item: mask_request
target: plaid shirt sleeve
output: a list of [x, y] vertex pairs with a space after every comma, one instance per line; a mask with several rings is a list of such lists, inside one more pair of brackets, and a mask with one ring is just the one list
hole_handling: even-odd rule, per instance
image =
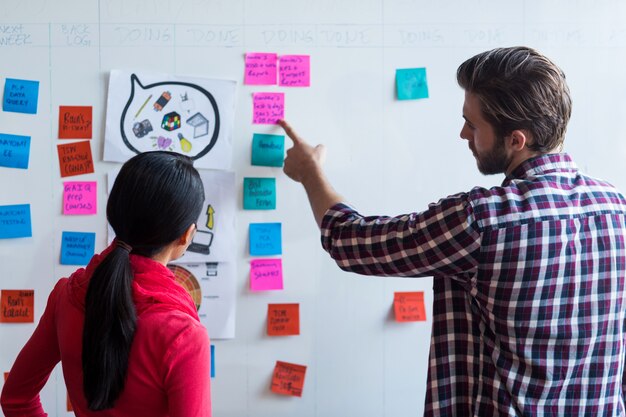
[[393, 276], [419, 276], [456, 275], [477, 269], [481, 236], [475, 221], [468, 193], [462, 193], [441, 200], [437, 203], [430, 204], [428, 210], [421, 213], [413, 213], [392, 217], [381, 216], [365, 217], [345, 204], [337, 204], [327, 211], [322, 221], [321, 231], [322, 246], [343, 270], [366, 275]]

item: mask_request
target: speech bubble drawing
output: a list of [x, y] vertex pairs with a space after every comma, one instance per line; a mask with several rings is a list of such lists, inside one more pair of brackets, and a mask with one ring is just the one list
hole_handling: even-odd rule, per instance
[[217, 103], [213, 95], [203, 87], [196, 84], [179, 81], [166, 81], [143, 85], [135, 73], [130, 76], [131, 87], [129, 98], [123, 109], [120, 120], [120, 131], [123, 142], [133, 153], [138, 153], [166, 148], [175, 152], [186, 155], [196, 160], [210, 152], [217, 142], [220, 129], [220, 114]]

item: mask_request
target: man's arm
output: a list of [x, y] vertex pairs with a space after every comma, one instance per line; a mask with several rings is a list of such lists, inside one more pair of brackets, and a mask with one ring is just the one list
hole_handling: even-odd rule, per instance
[[472, 220], [473, 216], [467, 194], [452, 196], [430, 205], [423, 213], [411, 213], [394, 217], [380, 216], [364, 217], [350, 207], [340, 204], [344, 200], [333, 188], [325, 176], [322, 168], [325, 152], [323, 145], [312, 147], [299, 137], [285, 121], [279, 121], [295, 145], [287, 151], [284, 168], [284, 172], [295, 181], [302, 183], [306, 191], [316, 220], [321, 230], [322, 245], [342, 269], [366, 275], [409, 276], [455, 275], [472, 270], [477, 266], [480, 247], [480, 234]]
[[288, 150], [284, 165], [284, 170], [285, 174], [295, 181], [302, 184], [306, 192], [317, 224], [321, 226], [322, 220], [327, 209], [345, 200], [336, 192], [324, 174], [322, 166], [325, 158], [325, 148], [322, 144], [314, 147], [305, 142], [292, 128], [286, 121], [282, 120], [277, 123], [284, 129], [286, 134], [293, 142], [293, 147]]

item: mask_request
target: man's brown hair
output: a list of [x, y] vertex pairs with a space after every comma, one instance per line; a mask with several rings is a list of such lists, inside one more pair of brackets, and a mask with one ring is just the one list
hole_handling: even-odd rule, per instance
[[515, 130], [525, 130], [531, 133], [532, 139], [528, 145], [529, 149], [543, 153], [549, 152], [562, 146], [571, 111], [572, 104], [569, 91], [563, 71], [546, 57], [535, 50], [527, 47], [511, 47], [494, 49], [474, 56], [460, 65], [457, 71], [457, 81], [463, 89], [477, 96], [481, 104], [481, 109], [486, 119], [493, 127], [498, 137], [503, 138]]

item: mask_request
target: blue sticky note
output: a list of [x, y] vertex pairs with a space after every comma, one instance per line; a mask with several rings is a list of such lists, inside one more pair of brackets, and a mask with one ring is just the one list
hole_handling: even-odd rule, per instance
[[215, 345], [211, 345], [211, 354], [210, 352], [211, 360], [211, 370], [210, 377], [213, 378], [215, 377]]
[[398, 100], [409, 100], [420, 99], [429, 97], [426, 73], [426, 68], [415, 68], [411, 69], [396, 69], [396, 83]]
[[23, 204], [21, 205], [14, 205], [0, 206], [0, 238], [5, 239], [10, 238], [31, 237], [32, 235], [30, 204]]
[[249, 210], [271, 210], [276, 208], [276, 178], [244, 178], [244, 185], [243, 190], [244, 194], [243, 203], [244, 209]]
[[251, 164], [254, 165], [259, 166], [282, 167], [284, 160], [284, 135], [256, 134], [253, 135]]
[[5, 82], [3, 101], [3, 111], [32, 114], [36, 114], [38, 101], [39, 81], [33, 81], [7, 78]]
[[249, 234], [250, 248], [249, 252], [251, 256], [279, 255], [282, 254], [282, 246], [281, 223], [251, 223], [249, 226]]
[[61, 252], [61, 264], [66, 265], [87, 265], [94, 254], [95, 242], [95, 233], [86, 232], [64, 232], [62, 233]]
[[0, 134], [0, 166], [14, 168], [27, 169], [29, 161], [30, 142], [31, 138], [29, 136], [25, 136], [6, 134]]

